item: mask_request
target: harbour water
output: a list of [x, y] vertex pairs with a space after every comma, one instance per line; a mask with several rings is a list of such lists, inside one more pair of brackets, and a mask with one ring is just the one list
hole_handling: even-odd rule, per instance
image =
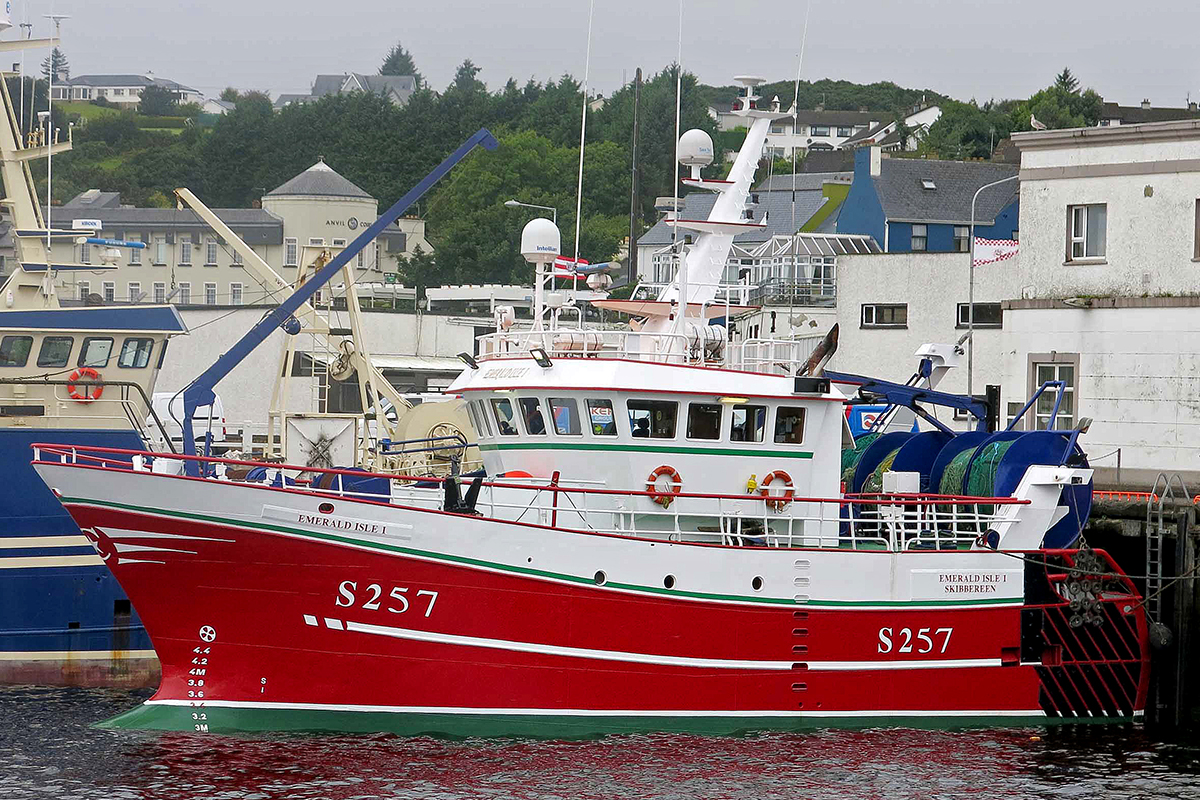
[[0, 799], [64, 798], [268, 800], [275, 798], [366, 800], [373, 798], [753, 798], [759, 800], [778, 798], [1079, 798], [1109, 800], [1200, 797], [1200, 745], [1194, 735], [1157, 736], [1141, 727], [1088, 726], [964, 731], [867, 730], [715, 737], [647, 734], [582, 741], [404, 739], [390, 736], [285, 736], [244, 738], [167, 733], [94, 730], [89, 725], [139, 703], [147, 693], [104, 690], [0, 688]]

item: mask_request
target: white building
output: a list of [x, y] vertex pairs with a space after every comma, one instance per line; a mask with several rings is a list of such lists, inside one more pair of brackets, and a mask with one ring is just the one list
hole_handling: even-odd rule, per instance
[[103, 99], [120, 106], [132, 107], [140, 102], [142, 93], [148, 86], [156, 86], [175, 92], [180, 103], [204, 103], [204, 95], [197, 90], [174, 81], [157, 77], [152, 72], [145, 75], [129, 74], [83, 75], [71, 78], [53, 87], [53, 100], [88, 101]]
[[416, 76], [375, 75], [355, 73], [317, 75], [308, 94], [280, 94], [274, 104], [276, 109], [293, 104], [302, 104], [315, 101], [327, 96], [359, 92], [369, 92], [385, 97], [398, 106], [403, 106], [417, 89]]
[[887, 152], [914, 151], [927, 134], [929, 129], [941, 116], [940, 106], [920, 104], [912, 108], [902, 121], [908, 132], [902, 131], [897, 119], [874, 125], [867, 130], [857, 134], [840, 143], [840, 148], [855, 148], [863, 146], [876, 146]]
[[[54, 244], [54, 258], [60, 263], [96, 264], [96, 271], [64, 270], [57, 273], [63, 296], [83, 300], [95, 294], [103, 301], [173, 302], [178, 305], [233, 306], [275, 301], [245, 269], [242, 257], [191, 210], [121, 207], [118, 193], [89, 190], [61, 207], [49, 209], [51, 225], [71, 227], [75, 220], [98, 220], [104, 238], [145, 243], [143, 249], [120, 249], [117, 263], [110, 269], [101, 264], [101, 245], [62, 242]], [[340, 250], [378, 218], [378, 201], [320, 160], [311, 167], [263, 196], [260, 208], [213, 209], [216, 215], [287, 281], [295, 281], [299, 264], [310, 264], [319, 249]], [[432, 253], [422, 219], [404, 218], [388, 228], [358, 254], [354, 262], [362, 284], [393, 285], [400, 260], [413, 254], [418, 247]]]
[[1122, 484], [1147, 488], [1159, 471], [1180, 472], [1191, 485], [1200, 482], [1200, 257], [1200, 120], [1014, 134], [1014, 143], [1021, 149], [1021, 271], [1013, 277], [1010, 302], [1006, 302], [1002, 348], [1006, 358], [1005, 396], [1008, 406], [1046, 377], [1068, 382], [1074, 419], [1093, 418], [1085, 443], [1101, 471], [1097, 479], [1114, 482], [1119, 448]]
[[[901, 143], [896, 121], [891, 113], [874, 111], [837, 111], [820, 108], [800, 110], [795, 118], [790, 117], [773, 121], [766, 139], [765, 152], [776, 158], [789, 158], [795, 149], [800, 155], [812, 151], [832, 150], [869, 144], [879, 145], [887, 150], [914, 150], [929, 128], [940, 116], [941, 112], [938, 106], [919, 105], [912, 108], [903, 121], [909, 132], [907, 140]], [[709, 106], [709, 114], [717, 123], [718, 130], [724, 131], [733, 130], [745, 124], [745, 118], [732, 113], [732, 103], [716, 103]]]

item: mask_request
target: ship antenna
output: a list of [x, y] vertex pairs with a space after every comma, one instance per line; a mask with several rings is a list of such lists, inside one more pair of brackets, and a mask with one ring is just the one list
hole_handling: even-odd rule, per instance
[[588, 84], [590, 65], [590, 53], [592, 41], [592, 27], [594, 12], [595, 0], [591, 0], [589, 11], [587, 44], [585, 59], [585, 66], [582, 90], [583, 97], [581, 122], [579, 161], [577, 184], [577, 203], [575, 223], [574, 250], [574, 263], [572, 269], [572, 300], [577, 303], [579, 258], [579, 243], [581, 223], [582, 188], [583, 182], [584, 152], [588, 103]]
[[[18, 118], [18, 134], [23, 136], [22, 130], [25, 119], [25, 49], [23, 48], [21, 54], [20, 99], [20, 110]], [[22, 30], [26, 39], [30, 39], [32, 35], [32, 26], [29, 22], [28, 13], [28, 2], [26, 1], [23, 8], [23, 20], [19, 26]], [[29, 127], [32, 128], [32, 122]]]
[[680, 326], [686, 314], [688, 298], [686, 263], [679, 248], [679, 221], [680, 217], [679, 200], [679, 146], [681, 119], [682, 65], [682, 33], [684, 6], [684, 0], [680, 0], [679, 7], [677, 58], [675, 67], [677, 80], [675, 119], [675, 140], [674, 159], [671, 170], [673, 186], [673, 198], [672, 213], [674, 218], [672, 248], [678, 266], [677, 278], [679, 285], [679, 295], [683, 305], [680, 318]]
[[797, 285], [799, 261], [798, 256], [798, 230], [796, 222], [796, 181], [797, 153], [796, 138], [798, 134], [798, 91], [806, 44], [811, 0], [807, 3], [796, 77], [794, 88], [793, 116], [792, 177], [791, 181], [792, 185], [791, 199], [792, 203], [792, 224], [793, 236], [791, 257], [792, 263], [792, 273], [791, 286], [788, 293], [789, 297], [789, 317], [788, 322], [789, 332], [792, 331], [792, 319], [794, 315], [795, 290]]
[[[54, 77], [55, 77], [54, 47], [52, 43], [49, 65], [46, 130], [47, 166], [47, 207], [45, 220], [46, 228], [46, 244], [47, 262], [52, 261], [51, 248], [52, 180], [52, 156], [55, 133], [52, 109]], [[43, 16], [53, 21], [55, 29], [54, 39], [61, 42], [61, 22], [70, 16], [51, 13]], [[47, 275], [52, 269], [48, 262], [47, 267]]]

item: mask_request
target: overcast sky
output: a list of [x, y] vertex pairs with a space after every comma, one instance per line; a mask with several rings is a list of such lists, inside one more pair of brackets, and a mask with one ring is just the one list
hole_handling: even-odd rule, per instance
[[[589, 0], [237, 0], [112, 0], [12, 0], [14, 22], [28, 9], [37, 35], [47, 35], [46, 12], [70, 14], [62, 37], [72, 74], [153, 72], [215, 96], [224, 86], [280, 92], [307, 92], [315, 73], [375, 72], [391, 44], [401, 41], [435, 89], [443, 89], [464, 57], [483, 67], [479, 77], [495, 90], [509, 77], [542, 80], [568, 73], [583, 78]], [[1200, 5], [1192, 0], [1098, 0], [1086, 4], [1053, 0], [852, 0], [812, 4], [803, 77], [873, 82], [887, 79], [905, 87], [934, 89], [959, 99], [1023, 97], [1046, 85], [1064, 65], [1107, 99], [1133, 105], [1145, 97], [1160, 106], [1183, 106], [1189, 94], [1200, 99], [1200, 64], [1193, 39], [1200, 24]], [[726, 84], [734, 74], [759, 74], [774, 80], [794, 78], [802, 38], [805, 0], [684, 0], [683, 65], [706, 83]], [[676, 58], [678, 3], [674, 0], [596, 0], [590, 86], [608, 95], [638, 66], [653, 73]]]

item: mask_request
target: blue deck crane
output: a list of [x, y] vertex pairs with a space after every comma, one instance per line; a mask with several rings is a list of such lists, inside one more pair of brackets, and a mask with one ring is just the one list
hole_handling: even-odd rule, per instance
[[[298, 323], [292, 314], [336, 275], [344, 266], [419, 199], [452, 168], [478, 145], [493, 151], [498, 145], [497, 139], [486, 129], [482, 127], [400, 199], [309, 280], [297, 287], [296, 291], [265, 316], [225, 353], [186, 387], [183, 393], [183, 448], [186, 455], [196, 455], [193, 422], [195, 409], [215, 402], [215, 386], [264, 341], [278, 327], [290, 333], [298, 332]], [[199, 462], [188, 461], [185, 466], [187, 474], [195, 476], [200, 474]], [[208, 456], [209, 446], [206, 442], [205, 451]]]

